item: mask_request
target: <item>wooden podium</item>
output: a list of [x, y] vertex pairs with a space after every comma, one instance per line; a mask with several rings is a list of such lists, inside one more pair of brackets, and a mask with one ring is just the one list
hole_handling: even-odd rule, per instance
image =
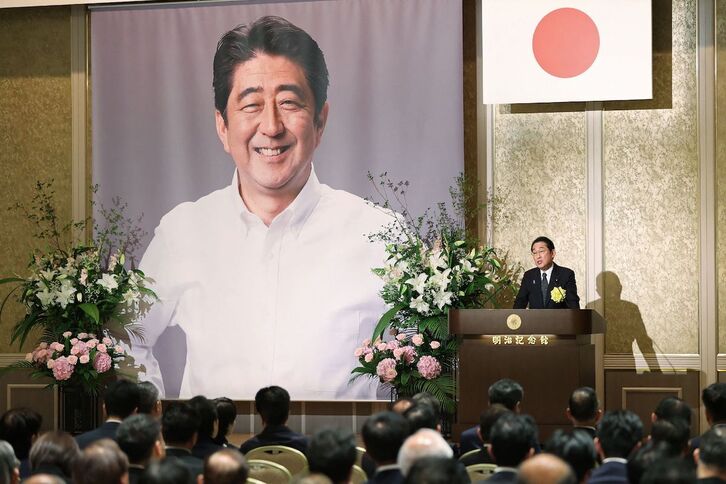
[[480, 413], [488, 407], [488, 386], [502, 378], [510, 378], [521, 383], [524, 389], [522, 412], [532, 415], [539, 426], [540, 440], [544, 442], [555, 429], [571, 426], [565, 415], [570, 394], [575, 388], [583, 386], [595, 387], [595, 346], [590, 335], [605, 333], [605, 321], [596, 311], [570, 309], [554, 310], [472, 309], [468, 310], [451, 310], [449, 314], [449, 332], [460, 339], [457, 385], [458, 400], [456, 421], [453, 426], [453, 437], [457, 440], [463, 430], [478, 425]]

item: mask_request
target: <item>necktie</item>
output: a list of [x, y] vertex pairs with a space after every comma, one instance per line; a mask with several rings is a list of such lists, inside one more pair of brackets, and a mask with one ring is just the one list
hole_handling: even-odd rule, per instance
[[543, 303], [543, 307], [547, 307], [547, 299], [548, 285], [547, 274], [545, 273], [544, 272], [542, 276], [541, 289]]

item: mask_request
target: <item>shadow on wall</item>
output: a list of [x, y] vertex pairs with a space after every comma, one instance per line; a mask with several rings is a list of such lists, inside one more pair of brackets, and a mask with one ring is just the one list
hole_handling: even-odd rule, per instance
[[637, 305], [621, 298], [623, 288], [619, 278], [615, 272], [605, 271], [596, 276], [596, 289], [600, 299], [589, 303], [587, 307], [591, 309], [600, 308], [604, 309], [604, 317], [606, 321], [605, 354], [631, 354], [635, 357], [632, 345], [635, 341], [640, 352], [646, 357], [645, 361], [646, 369], [652, 372], [661, 371], [660, 365], [654, 356], [656, 353], [654, 341], [648, 334], [639, 309]]

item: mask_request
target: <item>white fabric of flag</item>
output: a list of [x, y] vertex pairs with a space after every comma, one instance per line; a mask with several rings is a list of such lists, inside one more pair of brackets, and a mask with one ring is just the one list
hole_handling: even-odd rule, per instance
[[652, 49], [651, 0], [482, 0], [482, 32], [483, 100], [485, 104], [652, 99]]

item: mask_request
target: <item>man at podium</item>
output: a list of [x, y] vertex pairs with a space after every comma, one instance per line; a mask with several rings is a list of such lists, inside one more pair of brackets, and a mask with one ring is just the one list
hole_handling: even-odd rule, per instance
[[531, 245], [531, 252], [536, 267], [525, 272], [523, 276], [518, 294], [513, 305], [514, 309], [572, 309], [579, 309], [579, 302], [574, 271], [568, 268], [560, 266], [554, 263], [556, 253], [554, 243], [548, 237], [540, 236], [535, 239]]

